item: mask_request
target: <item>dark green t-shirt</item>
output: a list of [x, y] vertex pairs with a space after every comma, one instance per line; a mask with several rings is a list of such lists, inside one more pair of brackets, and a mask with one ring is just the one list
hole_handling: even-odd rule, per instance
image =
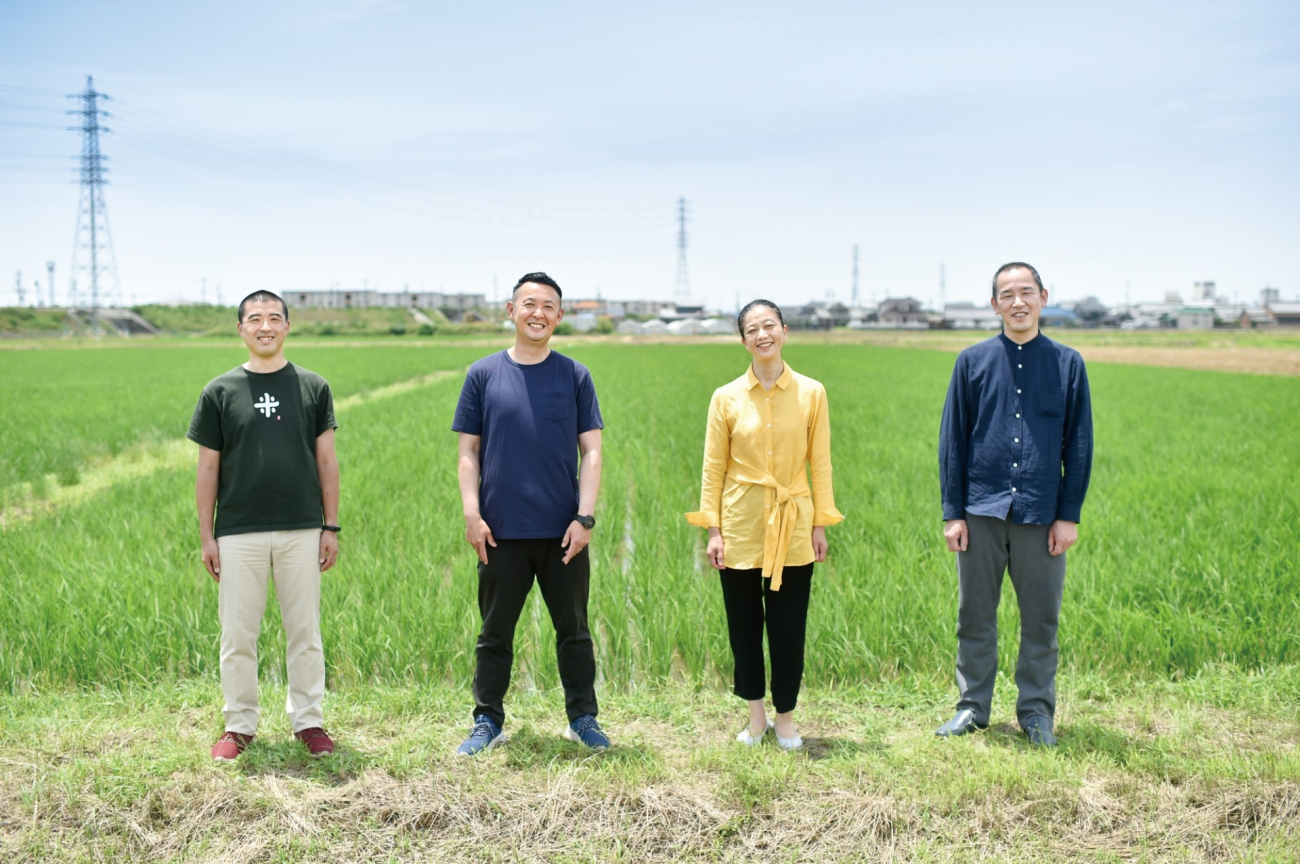
[[290, 363], [274, 373], [256, 373], [239, 366], [209, 382], [202, 392], [186, 437], [221, 454], [214, 536], [321, 527], [323, 516], [321, 489], [315, 458], [316, 438], [325, 431], [337, 427], [329, 385], [321, 376]]

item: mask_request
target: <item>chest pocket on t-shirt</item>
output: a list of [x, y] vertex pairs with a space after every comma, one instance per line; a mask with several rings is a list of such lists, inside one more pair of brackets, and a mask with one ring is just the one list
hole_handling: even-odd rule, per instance
[[543, 415], [547, 420], [563, 421], [572, 419], [576, 412], [576, 406], [572, 394], [566, 391], [547, 391], [543, 404]]

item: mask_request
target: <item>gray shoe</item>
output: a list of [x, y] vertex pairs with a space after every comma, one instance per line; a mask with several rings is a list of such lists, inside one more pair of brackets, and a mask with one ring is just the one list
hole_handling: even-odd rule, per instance
[[977, 722], [975, 712], [971, 709], [962, 709], [957, 711], [953, 718], [938, 728], [934, 734], [938, 737], [956, 737], [968, 734], [975, 731], [986, 729], [989, 724]]
[[1023, 718], [1020, 722], [1021, 727], [1026, 734], [1031, 745], [1037, 747], [1056, 747], [1058, 742], [1052, 731], [1052, 720], [1040, 714], [1033, 714]]

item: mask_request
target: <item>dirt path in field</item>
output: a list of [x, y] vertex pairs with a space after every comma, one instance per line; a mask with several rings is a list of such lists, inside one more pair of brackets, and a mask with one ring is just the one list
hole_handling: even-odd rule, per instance
[[[54, 477], [47, 478], [46, 494], [39, 496], [29, 492], [23, 499], [0, 509], [0, 531], [12, 524], [26, 522], [40, 514], [49, 513], [86, 500], [120, 483], [137, 480], [162, 470], [181, 467], [194, 462], [196, 457], [195, 445], [185, 438], [161, 442], [144, 443], [128, 449], [117, 455], [94, 464], [82, 471], [78, 483], [68, 486], [60, 485]], [[335, 402], [335, 413], [344, 413], [356, 406], [423, 387], [452, 376], [463, 374], [463, 370], [442, 370], [348, 396]]]
[[1086, 361], [1093, 362], [1185, 368], [1190, 369], [1288, 376], [1300, 376], [1300, 351], [1281, 349], [1221, 348], [1168, 348], [1101, 346], [1083, 346], [1078, 349]]
[[[1090, 362], [1138, 365], [1285, 376], [1300, 376], [1300, 350], [1291, 348], [1215, 347], [1174, 347], [1071, 344]], [[888, 331], [822, 332], [792, 331], [791, 338], [798, 344], [864, 344], [885, 347], [957, 352], [987, 337], [985, 333]], [[557, 337], [557, 346], [598, 343], [639, 345], [662, 344], [733, 344], [737, 338], [729, 335], [679, 336], [653, 336], [603, 335], [605, 336]], [[1062, 340], [1071, 345], [1067, 337]]]

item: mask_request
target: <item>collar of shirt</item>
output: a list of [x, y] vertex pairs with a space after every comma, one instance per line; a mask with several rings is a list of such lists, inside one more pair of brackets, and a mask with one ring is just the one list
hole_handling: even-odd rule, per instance
[[[784, 391], [793, 380], [793, 374], [789, 363], [784, 363], [783, 371], [776, 381], [774, 385]], [[750, 390], [757, 386], [761, 386], [761, 382], [754, 372], [752, 362], [747, 371], [747, 376]]]
[[1009, 352], [1014, 352], [1018, 349], [1025, 351], [1035, 351], [1048, 345], [1051, 341], [1040, 331], [1028, 342], [1023, 344], [1017, 343], [1006, 336], [1005, 332], [999, 332], [998, 337], [1001, 341], [1004, 348]]

